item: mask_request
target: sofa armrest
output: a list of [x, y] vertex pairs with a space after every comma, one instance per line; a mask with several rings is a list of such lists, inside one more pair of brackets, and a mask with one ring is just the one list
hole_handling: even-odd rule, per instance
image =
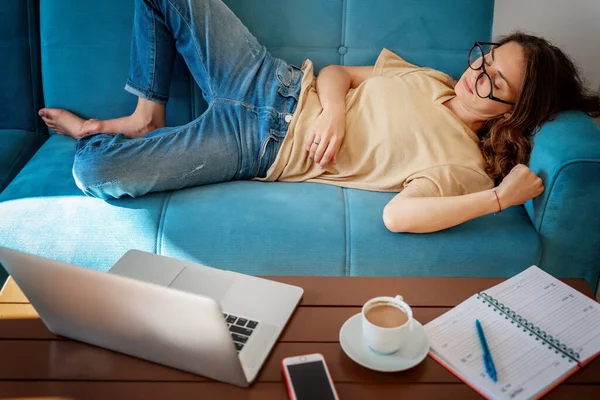
[[525, 208], [542, 241], [542, 254], [539, 266], [545, 270], [560, 277], [575, 276], [584, 276], [592, 288], [596, 289], [600, 275], [600, 130], [593, 120], [583, 113], [576, 111], [562, 112], [555, 120], [545, 123], [533, 137], [533, 149], [530, 160], [529, 167], [542, 178], [545, 188], [543, 194], [525, 204]]

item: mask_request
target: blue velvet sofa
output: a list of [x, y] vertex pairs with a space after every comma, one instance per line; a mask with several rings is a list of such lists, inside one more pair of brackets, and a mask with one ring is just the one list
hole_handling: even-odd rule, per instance
[[[382, 209], [394, 194], [349, 190], [320, 184], [233, 182], [105, 202], [84, 196], [76, 186], [71, 173], [75, 140], [47, 133], [34, 112], [42, 106], [67, 108], [85, 117], [112, 118], [132, 113], [137, 99], [123, 90], [128, 71], [133, 0], [3, 0], [0, 4], [0, 186], [6, 186], [0, 195], [0, 245], [104, 271], [129, 249], [134, 248], [251, 274], [262, 275], [508, 276], [534, 264], [559, 277], [582, 277], [596, 289], [600, 270], [600, 131], [591, 119], [579, 112], [567, 112], [541, 127], [535, 138], [530, 167], [543, 178], [546, 191], [532, 202], [434, 234], [393, 234], [382, 223]], [[318, 69], [328, 64], [361, 65], [372, 64], [384, 46], [414, 63], [438, 68], [458, 78], [465, 68], [468, 50], [474, 41], [491, 39], [494, 4], [492, 0], [225, 0], [271, 53], [297, 65], [310, 57]], [[181, 59], [177, 60], [167, 112], [169, 125], [184, 124], [201, 114], [206, 104]], [[38, 150], [14, 178], [18, 169]]]

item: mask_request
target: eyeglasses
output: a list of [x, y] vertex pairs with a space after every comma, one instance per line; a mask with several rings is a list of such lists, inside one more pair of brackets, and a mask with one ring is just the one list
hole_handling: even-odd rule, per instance
[[486, 71], [485, 64], [485, 56], [490, 53], [494, 46], [499, 46], [499, 44], [490, 42], [476, 42], [470, 51], [468, 59], [469, 67], [474, 70], [483, 70], [476, 80], [475, 89], [478, 96], [482, 98], [488, 98], [495, 101], [514, 106], [516, 103], [503, 100], [493, 96], [493, 86], [492, 79]]

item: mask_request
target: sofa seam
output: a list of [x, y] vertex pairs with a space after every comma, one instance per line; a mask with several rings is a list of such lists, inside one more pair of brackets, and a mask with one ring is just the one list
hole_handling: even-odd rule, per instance
[[28, 0], [27, 5], [27, 18], [28, 30], [27, 28], [28, 39], [29, 55], [30, 79], [32, 99], [33, 124], [35, 128], [36, 134], [39, 134], [40, 129], [38, 117], [36, 111], [37, 97], [36, 92], [36, 88], [34, 76], [34, 59], [32, 39], [32, 30], [34, 25], [31, 20], [32, 16], [32, 2]]
[[[347, 0], [342, 0], [342, 13], [341, 30], [340, 45], [345, 47], [346, 28], [347, 16], [346, 17], [347, 11]], [[344, 65], [345, 58], [345, 54], [339, 54], [340, 56], [340, 65]]]
[[168, 203], [169, 203], [172, 196], [172, 192], [169, 192], [163, 201], [161, 212], [159, 220], [157, 232], [155, 246], [155, 254], [161, 255], [162, 251], [162, 239], [164, 231], [164, 227], [166, 219], [166, 212], [168, 207]]
[[576, 160], [572, 160], [566, 163], [564, 163], [559, 167], [552, 180], [550, 188], [548, 192], [548, 196], [547, 200], [544, 205], [538, 226], [536, 227], [539, 234], [542, 232], [543, 224], [545, 220], [545, 216], [546, 212], [552, 192], [557, 181], [560, 175], [566, 168], [575, 164], [585, 164], [589, 163], [596, 164], [600, 164], [600, 161], [596, 160], [586, 159], [580, 159]]
[[347, 194], [347, 189], [342, 188], [343, 199], [344, 205], [344, 212], [345, 234], [345, 257], [344, 276], [351, 276], [351, 268], [350, 264], [351, 260], [351, 245], [351, 236], [349, 214], [349, 202]]

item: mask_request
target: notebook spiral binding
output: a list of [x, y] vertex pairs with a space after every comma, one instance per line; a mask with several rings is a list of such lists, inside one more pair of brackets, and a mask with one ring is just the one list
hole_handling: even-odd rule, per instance
[[579, 353], [575, 352], [572, 348], [568, 348], [565, 344], [560, 342], [560, 341], [539, 328], [494, 298], [482, 291], [477, 297], [479, 299], [481, 298], [484, 303], [488, 303], [488, 306], [494, 306], [494, 311], [498, 311], [501, 315], [504, 314], [518, 324], [519, 329], [522, 325], [524, 331], [530, 330], [529, 331], [539, 337], [564, 354], [570, 357], [569, 361], [574, 360], [579, 361], [580, 357]]

